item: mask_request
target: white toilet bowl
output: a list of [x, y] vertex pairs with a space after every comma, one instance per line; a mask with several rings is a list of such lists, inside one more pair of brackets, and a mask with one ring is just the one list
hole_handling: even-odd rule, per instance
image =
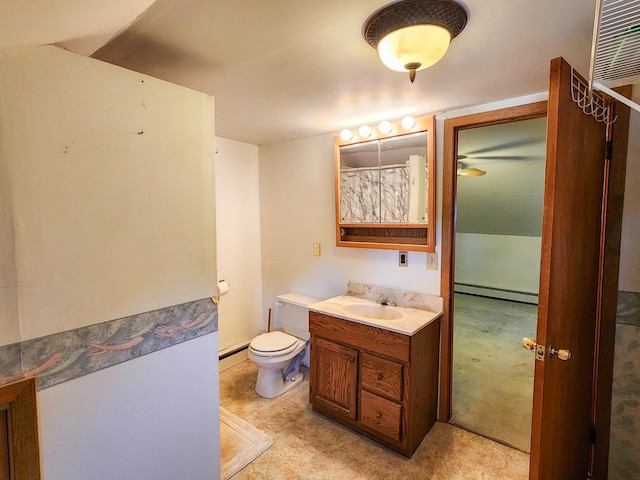
[[304, 353], [307, 342], [287, 333], [280, 331], [273, 331], [257, 336], [250, 342], [248, 353], [249, 359], [259, 367], [258, 376], [255, 390], [261, 396], [267, 398], [274, 398], [291, 389], [301, 383], [304, 375], [299, 371], [299, 365]]

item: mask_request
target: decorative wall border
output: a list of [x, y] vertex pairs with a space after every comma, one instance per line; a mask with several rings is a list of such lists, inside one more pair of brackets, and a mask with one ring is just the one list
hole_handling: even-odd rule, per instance
[[[39, 390], [86, 375], [111, 366], [214, 332], [218, 330], [218, 309], [210, 298], [198, 300], [59, 333], [0, 347], [0, 385], [35, 376]], [[212, 352], [212, 359], [217, 352]]]

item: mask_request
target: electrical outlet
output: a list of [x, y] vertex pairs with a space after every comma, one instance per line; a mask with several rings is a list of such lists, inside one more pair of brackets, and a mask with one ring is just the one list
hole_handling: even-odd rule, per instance
[[406, 251], [399, 251], [399, 266], [403, 267], [407, 267], [408, 263], [408, 252]]
[[426, 264], [427, 269], [433, 270], [437, 270], [438, 268], [438, 256], [436, 252], [431, 252], [427, 253], [427, 266]]
[[321, 245], [319, 242], [315, 242], [313, 245], [313, 255], [316, 256], [320, 256], [321, 254]]

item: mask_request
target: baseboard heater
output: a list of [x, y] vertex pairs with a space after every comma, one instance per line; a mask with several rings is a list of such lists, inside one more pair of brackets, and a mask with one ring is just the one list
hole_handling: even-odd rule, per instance
[[474, 295], [486, 297], [532, 304], [538, 304], [538, 293], [525, 292], [514, 290], [470, 284], [460, 283], [454, 283], [454, 292]]
[[226, 348], [219, 351], [219, 360], [222, 360], [243, 351], [248, 349], [250, 343], [250, 339], [249, 341], [242, 342]]

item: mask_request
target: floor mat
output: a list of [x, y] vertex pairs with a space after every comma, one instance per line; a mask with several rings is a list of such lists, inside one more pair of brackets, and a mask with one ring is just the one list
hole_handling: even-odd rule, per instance
[[272, 439], [248, 423], [220, 406], [220, 436], [221, 464], [221, 476], [222, 480], [228, 479], [254, 460], [272, 445]]

